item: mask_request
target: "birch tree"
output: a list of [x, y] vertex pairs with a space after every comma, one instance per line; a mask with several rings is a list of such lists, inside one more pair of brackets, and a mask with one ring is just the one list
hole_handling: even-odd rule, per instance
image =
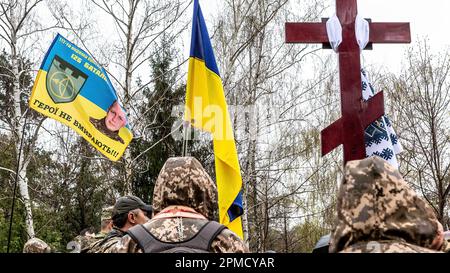
[[[285, 199], [302, 193], [302, 186], [309, 178], [305, 176], [302, 181], [295, 181], [293, 173], [297, 173], [302, 164], [298, 157], [305, 151], [301, 139], [297, 137], [303, 129], [307, 112], [300, 109], [305, 106], [306, 92], [296, 74], [302, 72], [301, 61], [317, 49], [299, 45], [293, 46], [284, 44], [284, 23], [288, 20], [314, 20], [322, 8], [321, 1], [309, 1], [298, 6], [301, 16], [294, 16], [291, 11], [293, 6], [287, 1], [274, 0], [268, 1], [225, 1], [222, 14], [217, 20], [217, 29], [213, 35], [213, 41], [219, 40], [217, 55], [220, 64], [225, 91], [230, 104], [240, 104], [247, 112], [236, 111], [233, 118], [243, 176], [244, 200], [248, 200], [244, 216], [244, 234], [253, 251], [267, 251], [270, 235], [275, 221], [274, 208]], [[248, 215], [248, 228], [246, 220]]]
[[7, 45], [10, 58], [10, 67], [1, 67], [4, 72], [2, 76], [10, 78], [11, 82], [11, 86], [7, 91], [11, 99], [9, 117], [7, 120], [3, 119], [3, 124], [9, 132], [15, 148], [15, 158], [17, 162], [16, 170], [10, 169], [11, 172], [17, 172], [19, 193], [25, 209], [25, 221], [27, 236], [31, 238], [35, 236], [33, 224], [32, 204], [30, 198], [26, 176], [27, 168], [33, 155], [33, 151], [38, 132], [45, 118], [39, 118], [32, 122], [27, 122], [28, 110], [26, 102], [31, 90], [29, 85], [25, 86], [21, 81], [26, 73], [30, 73], [30, 65], [25, 65], [26, 50], [31, 47], [40, 32], [50, 29], [51, 27], [46, 28], [41, 25], [37, 19], [37, 8], [43, 0], [10, 0], [0, 2], [0, 37], [2, 42]]
[[432, 53], [425, 39], [407, 52], [407, 65], [400, 76], [391, 76], [386, 89], [394, 91], [389, 93], [391, 98], [391, 112], [399, 133], [399, 138], [402, 142], [405, 152], [400, 154], [401, 162], [401, 170], [405, 177], [426, 200], [430, 203], [439, 219], [447, 230], [449, 226], [448, 201], [450, 189], [450, 120], [449, 116], [450, 110], [450, 55], [447, 51], [436, 54]]
[[[130, 0], [101, 1], [99, 0], [92, 3], [110, 18], [116, 30], [115, 36], [119, 40], [113, 41], [116, 47], [113, 51], [113, 56], [110, 60], [112, 65], [108, 71], [115, 83], [119, 88], [119, 95], [124, 108], [128, 111], [128, 119], [133, 128], [133, 132], [138, 134], [135, 137], [139, 138], [139, 133], [147, 125], [141, 123], [140, 113], [139, 109], [140, 101], [143, 97], [142, 93], [142, 89], [148, 86], [147, 77], [139, 87], [137, 83], [141, 71], [149, 68], [149, 62], [151, 58], [152, 47], [162, 38], [163, 34], [167, 37], [171, 37], [178, 34], [187, 27], [187, 24], [179, 26], [178, 21], [183, 13], [187, 10], [189, 4], [183, 4], [179, 1], [152, 1]], [[136, 163], [133, 159], [129, 149], [126, 149], [122, 163], [122, 173], [121, 177], [125, 185], [126, 193], [132, 193], [132, 183], [133, 171]], [[118, 68], [114, 71], [112, 67]]]

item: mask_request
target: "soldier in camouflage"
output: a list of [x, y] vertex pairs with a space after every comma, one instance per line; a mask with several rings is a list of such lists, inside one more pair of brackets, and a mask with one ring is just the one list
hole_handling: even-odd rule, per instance
[[375, 252], [438, 252], [445, 247], [442, 228], [429, 204], [424, 201], [410, 188], [396, 169], [379, 157], [371, 157], [363, 160], [357, 160], [348, 162], [345, 168], [345, 176], [339, 190], [337, 205], [337, 217], [330, 241], [330, 252], [352, 252], [356, 253]]
[[83, 229], [80, 233], [80, 235], [78, 235], [74, 238], [72, 242], [75, 242], [77, 245], [75, 252], [86, 252], [89, 247], [92, 243], [96, 241], [95, 236], [95, 231], [93, 227]]
[[112, 209], [111, 214], [113, 225], [112, 230], [102, 239], [98, 240], [91, 244], [88, 250], [85, 251], [88, 253], [109, 253], [114, 245], [125, 235], [127, 230], [131, 227], [138, 224], [142, 224], [148, 221], [152, 213], [152, 207], [146, 204], [139, 198], [135, 196], [125, 196], [118, 199]]
[[[190, 240], [196, 236], [199, 231], [211, 220], [218, 220], [217, 188], [215, 184], [199, 162], [194, 157], [180, 157], [176, 158], [169, 158], [166, 162], [161, 171], [155, 185], [153, 197], [153, 207], [155, 215], [151, 220], [142, 226], [159, 241], [170, 243], [180, 243]], [[242, 240], [233, 232], [225, 228], [212, 239], [209, 251], [219, 253], [243, 253], [248, 252], [248, 248]], [[115, 245], [112, 252], [127, 253], [144, 252], [129, 235], [123, 237], [119, 243]]]
[[94, 237], [94, 241], [91, 241], [88, 247], [82, 249], [82, 253], [86, 252], [90, 252], [93, 248], [97, 250], [99, 245], [103, 239], [105, 239], [107, 235], [111, 232], [113, 228], [113, 224], [112, 215], [113, 206], [109, 206], [109, 207], [102, 208], [101, 219], [101, 229]]
[[110, 206], [102, 209], [101, 220], [101, 228], [100, 232], [95, 235], [95, 239], [98, 240], [105, 238], [110, 231], [111, 231], [113, 227], [113, 223], [112, 216], [113, 206]]
[[450, 231], [445, 231], [444, 234], [444, 243], [442, 247], [441, 246], [441, 250], [447, 253], [450, 253]]
[[25, 244], [23, 249], [23, 253], [49, 253], [51, 252], [51, 248], [42, 240], [38, 238], [31, 238], [33, 239], [29, 239]]

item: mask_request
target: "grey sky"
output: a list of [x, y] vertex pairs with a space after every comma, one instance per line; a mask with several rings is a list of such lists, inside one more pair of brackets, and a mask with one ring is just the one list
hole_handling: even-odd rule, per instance
[[[450, 8], [450, 1], [446, 0], [430, 0], [426, 1], [416, 0], [358, 0], [359, 13], [366, 18], [370, 18], [375, 22], [410, 22], [411, 32], [412, 44], [416, 43], [420, 38], [428, 37], [430, 46], [433, 51], [440, 51], [448, 48], [450, 44], [450, 36], [446, 33], [446, 29], [450, 24], [450, 18], [448, 15]], [[366, 63], [384, 65], [392, 72], [398, 72], [401, 67], [401, 63], [404, 59], [404, 52], [409, 45], [398, 45], [389, 44], [387, 45], [374, 45], [374, 51], [364, 53]]]
[[[450, 48], [450, 37], [445, 30], [450, 24], [450, 17], [448, 13], [450, 10], [450, 1], [446, 0], [430, 0], [426, 1], [418, 0], [358, 0], [358, 9], [360, 14], [365, 18], [371, 18], [373, 22], [410, 22], [411, 30], [412, 44], [416, 43], [420, 38], [428, 37], [430, 46], [434, 52]], [[405, 44], [375, 44], [373, 51], [364, 51], [363, 56], [363, 64], [379, 66], [383, 67], [389, 71], [397, 73], [400, 72], [402, 62], [405, 58], [404, 54], [407, 48], [412, 45]], [[200, 0], [200, 4], [205, 15], [205, 20], [209, 23], [208, 18], [218, 12], [217, 5], [222, 0]], [[320, 17], [330, 17], [335, 11], [335, 0], [325, 0], [329, 2], [330, 8], [323, 13]], [[301, 1], [299, 0], [289, 0], [292, 1]], [[209, 28], [213, 27], [208, 25]]]

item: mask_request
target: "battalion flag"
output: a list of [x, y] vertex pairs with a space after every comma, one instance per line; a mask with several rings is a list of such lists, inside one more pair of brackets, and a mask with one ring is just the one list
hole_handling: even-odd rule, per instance
[[[390, 121], [386, 115], [383, 116], [367, 127], [365, 131], [365, 136], [366, 156], [369, 157], [375, 155], [380, 157], [386, 160], [393, 166], [398, 169], [399, 165], [395, 156], [403, 151], [402, 147], [392, 126]], [[372, 85], [369, 81], [366, 73], [362, 68], [361, 73], [363, 99], [366, 101], [375, 95], [375, 91]]]
[[223, 87], [206, 26], [198, 0], [194, 0], [194, 9], [188, 75], [185, 111], [184, 119], [197, 128], [211, 133], [213, 140], [215, 159], [216, 181], [218, 189], [219, 217], [219, 222], [225, 225], [242, 238], [243, 236], [241, 216], [243, 212], [241, 191], [242, 181], [236, 148], [231, 124]]
[[120, 104], [116, 93], [105, 71], [85, 52], [58, 34], [55, 38], [44, 59], [36, 78], [29, 103], [31, 108], [70, 127], [84, 138], [109, 159], [116, 161], [121, 157], [133, 136], [128, 126], [125, 112]]

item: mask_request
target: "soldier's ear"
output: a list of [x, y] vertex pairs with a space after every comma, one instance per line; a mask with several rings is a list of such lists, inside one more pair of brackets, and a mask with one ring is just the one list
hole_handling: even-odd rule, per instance
[[133, 224], [137, 223], [136, 222], [135, 216], [133, 212], [129, 212], [127, 216], [129, 222]]

